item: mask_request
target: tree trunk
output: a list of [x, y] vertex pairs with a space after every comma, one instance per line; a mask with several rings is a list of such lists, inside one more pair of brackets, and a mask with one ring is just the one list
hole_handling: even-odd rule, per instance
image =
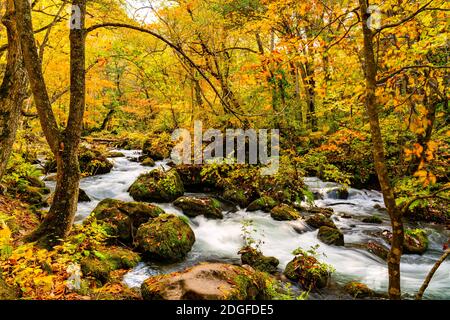
[[28, 1], [15, 0], [18, 22], [25, 65], [30, 78], [30, 82], [42, 128], [57, 162], [57, 180], [53, 204], [45, 218], [37, 230], [27, 237], [27, 241], [38, 241], [45, 246], [53, 246], [68, 235], [71, 229], [77, 207], [78, 194], [80, 175], [77, 151], [81, 138], [82, 123], [85, 105], [85, 32], [84, 25], [86, 9], [85, 0], [72, 0], [73, 13], [79, 13], [79, 16], [73, 14], [72, 19], [79, 19], [70, 32], [70, 69], [71, 74], [70, 95], [70, 107], [67, 126], [63, 132], [59, 131], [48, 94], [42, 72], [41, 62], [39, 58], [33, 32], [30, 5]]
[[384, 149], [378, 114], [378, 107], [376, 99], [376, 83], [377, 67], [375, 59], [373, 40], [373, 33], [369, 28], [367, 22], [369, 18], [367, 0], [359, 0], [364, 40], [364, 72], [366, 83], [366, 99], [365, 103], [369, 119], [372, 141], [372, 148], [375, 167], [382, 191], [385, 204], [390, 217], [393, 233], [390, 252], [388, 260], [389, 278], [389, 295], [391, 299], [401, 299], [400, 272], [400, 263], [404, 239], [404, 232], [401, 212], [396, 205], [394, 193], [390, 181], [385, 161]]
[[11, 153], [20, 119], [22, 106], [23, 102], [27, 95], [28, 79], [26, 71], [23, 62], [18, 31], [14, 14], [14, 4], [13, 0], [8, 0], [6, 3], [6, 11], [2, 21], [6, 28], [8, 41], [8, 50], [6, 67], [3, 79], [0, 88], [0, 181], [4, 175], [9, 157]]

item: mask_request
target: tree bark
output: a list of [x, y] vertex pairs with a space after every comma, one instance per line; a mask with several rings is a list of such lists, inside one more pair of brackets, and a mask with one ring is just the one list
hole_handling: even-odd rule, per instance
[[8, 160], [10, 156], [15, 139], [21, 116], [21, 112], [24, 99], [27, 97], [28, 79], [26, 71], [24, 66], [16, 20], [14, 16], [14, 4], [13, 0], [6, 0], [6, 11], [2, 21], [6, 28], [8, 43], [7, 61], [4, 76], [0, 88], [0, 182], [5, 172]]
[[72, 8], [79, 8], [80, 17], [73, 16], [74, 19], [80, 19], [80, 28], [71, 28], [70, 36], [70, 107], [67, 126], [64, 131], [60, 132], [51, 107], [51, 103], [43, 76], [41, 62], [38, 56], [38, 50], [33, 32], [30, 5], [28, 1], [15, 0], [20, 35], [25, 64], [30, 80], [31, 87], [35, 100], [36, 106], [43, 131], [54, 155], [57, 163], [57, 180], [53, 204], [41, 225], [25, 240], [32, 241], [37, 241], [46, 246], [53, 246], [68, 235], [71, 229], [77, 207], [80, 173], [77, 153], [81, 137], [82, 122], [85, 106], [85, 31], [84, 26], [86, 9], [85, 0], [72, 0]]
[[388, 260], [389, 280], [389, 295], [391, 299], [401, 299], [400, 271], [400, 263], [404, 239], [404, 231], [401, 213], [400, 209], [396, 206], [394, 192], [389, 177], [385, 161], [383, 141], [380, 126], [378, 114], [378, 108], [376, 96], [376, 84], [377, 68], [374, 51], [373, 34], [369, 27], [367, 22], [369, 18], [367, 0], [359, 0], [362, 27], [364, 39], [364, 72], [366, 84], [366, 92], [365, 103], [370, 125], [372, 141], [372, 148], [375, 167], [382, 191], [385, 204], [390, 217], [393, 233], [390, 252]]

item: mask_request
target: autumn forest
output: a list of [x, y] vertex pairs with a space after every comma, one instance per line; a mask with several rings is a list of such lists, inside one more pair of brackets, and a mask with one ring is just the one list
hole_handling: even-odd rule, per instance
[[443, 0], [69, 0], [0, 0], [0, 300], [400, 300], [450, 300], [450, 165], [450, 78], [449, 1]]

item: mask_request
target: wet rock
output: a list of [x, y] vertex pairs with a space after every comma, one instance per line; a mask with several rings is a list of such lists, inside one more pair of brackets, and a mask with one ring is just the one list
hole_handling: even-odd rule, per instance
[[277, 267], [279, 264], [279, 260], [274, 257], [267, 257], [263, 255], [260, 251], [248, 246], [242, 249], [237, 253], [241, 255], [241, 260], [243, 265], [249, 265], [255, 269], [261, 271], [273, 274], [277, 272]]
[[112, 151], [108, 153], [107, 156], [109, 158], [114, 158], [125, 157], [125, 155], [121, 152], [116, 151]]
[[284, 271], [284, 275], [290, 280], [298, 282], [303, 288], [307, 290], [312, 289], [320, 289], [326, 287], [328, 283], [331, 274], [328, 267], [317, 260], [314, 256], [303, 254], [297, 256], [291, 261], [287, 265]]
[[326, 226], [323, 226], [319, 228], [318, 237], [318, 239], [322, 241], [324, 243], [330, 245], [340, 246], [344, 246], [344, 237], [343, 233], [339, 230], [335, 228], [331, 228]]
[[219, 201], [213, 198], [209, 197], [203, 197], [183, 196], [174, 201], [174, 205], [182, 210], [184, 214], [190, 217], [194, 217], [200, 215], [213, 219], [222, 219], [223, 217], [222, 213], [220, 209], [221, 205]]
[[144, 166], [151, 167], [155, 166], [155, 162], [152, 158], [148, 157], [143, 160], [142, 160], [141, 164]]
[[166, 172], [159, 170], [154, 170], [146, 174], [140, 175], [136, 181], [131, 186], [128, 191], [135, 201], [159, 202], [172, 202], [184, 194], [184, 188], [181, 180], [176, 170], [172, 169]]
[[78, 201], [79, 202], [90, 202], [91, 200], [90, 198], [84, 190], [80, 188], [79, 190]]
[[206, 180], [203, 178], [201, 173], [203, 168], [203, 165], [182, 164], [175, 167], [181, 179], [186, 190], [193, 191], [209, 191], [216, 188], [215, 182], [210, 180]]
[[326, 217], [330, 217], [334, 214], [334, 210], [331, 208], [312, 207], [311, 207], [307, 208], [303, 208], [303, 210], [311, 214], [314, 214], [319, 213], [325, 215]]
[[429, 241], [425, 230], [421, 229], [416, 229], [412, 230], [405, 230], [405, 237], [403, 247], [403, 254], [422, 254], [428, 249], [428, 245]]
[[136, 266], [140, 259], [139, 255], [130, 250], [118, 247], [106, 247], [99, 250], [87, 257], [82, 259], [80, 264], [83, 275], [92, 277], [99, 281], [102, 285], [110, 280], [110, 272], [121, 269], [130, 269]]
[[144, 300], [244, 300], [267, 299], [267, 285], [265, 280], [260, 273], [256, 272], [250, 268], [246, 268], [234, 265], [219, 263], [204, 263], [180, 272], [155, 276], [145, 280], [141, 287], [142, 296]]
[[366, 285], [362, 283], [356, 282], [349, 282], [344, 286], [344, 290], [350, 295], [354, 298], [366, 298], [374, 296], [374, 292]]
[[350, 214], [346, 213], [340, 213], [339, 216], [340, 217], [344, 219], [351, 219], [354, 217]]
[[188, 223], [179, 217], [169, 214], [162, 214], [149, 222], [141, 225], [137, 231], [136, 242], [140, 251], [146, 259], [167, 262], [174, 262], [183, 260], [191, 249], [195, 241], [195, 235]]
[[[126, 202], [114, 199], [103, 199], [93, 211], [90, 217], [102, 222], [108, 234], [113, 237], [117, 237], [121, 241], [128, 244], [132, 243], [132, 236], [139, 227], [139, 226], [160, 215], [164, 213], [162, 209], [154, 205], [150, 204], [135, 202]], [[85, 223], [89, 223], [91, 219], [87, 219]]]
[[317, 229], [323, 226], [326, 226], [332, 228], [337, 228], [333, 221], [328, 217], [320, 213], [308, 216], [305, 218], [305, 222], [310, 226]]
[[230, 201], [238, 205], [242, 208], [244, 208], [248, 206], [251, 200], [251, 192], [247, 190], [236, 188], [231, 188], [233, 189], [229, 189], [225, 190], [222, 196], [225, 200]]
[[375, 224], [382, 224], [383, 222], [383, 221], [380, 217], [373, 215], [375, 216], [366, 217], [362, 219], [363, 224], [364, 223]]
[[297, 210], [292, 207], [285, 204], [282, 204], [275, 207], [271, 210], [271, 216], [274, 220], [281, 221], [295, 220], [301, 218], [300, 214]]
[[272, 209], [277, 205], [278, 205], [277, 201], [272, 198], [267, 196], [264, 196], [250, 203], [246, 210], [249, 212], [257, 211], [259, 210], [263, 211], [268, 212]]
[[367, 244], [367, 250], [371, 253], [377, 256], [383, 260], [387, 261], [389, 254], [389, 248], [377, 242], [373, 241], [369, 241]]

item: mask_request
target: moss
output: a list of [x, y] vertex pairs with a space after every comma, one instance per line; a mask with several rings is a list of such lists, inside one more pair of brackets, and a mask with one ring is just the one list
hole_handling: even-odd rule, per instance
[[155, 162], [152, 158], [148, 157], [146, 158], [140, 163], [144, 166], [151, 167], [155, 166]]
[[426, 231], [422, 229], [415, 229], [411, 230], [407, 229], [409, 230], [405, 230], [405, 237], [403, 246], [403, 250], [405, 254], [423, 254], [428, 248], [429, 242]]
[[213, 198], [209, 197], [202, 197], [184, 196], [177, 199], [174, 203], [174, 205], [182, 210], [185, 215], [192, 217], [203, 215], [208, 218], [217, 219], [222, 219], [223, 217], [222, 213], [220, 209], [221, 205], [220, 202]]
[[260, 198], [255, 200], [247, 207], [247, 211], [255, 211], [260, 210], [265, 211], [269, 211], [274, 208], [278, 204], [277, 201], [272, 198], [267, 196], [264, 196]]
[[320, 213], [306, 217], [305, 221], [308, 225], [314, 228], [319, 228], [323, 226], [326, 226], [332, 228], [337, 228], [333, 221], [328, 217]]
[[275, 220], [281, 221], [290, 220], [295, 220], [300, 218], [300, 213], [295, 209], [287, 205], [283, 204], [273, 208], [271, 211], [271, 217]]
[[319, 262], [314, 256], [304, 253], [297, 256], [291, 261], [287, 265], [284, 271], [284, 275], [289, 279], [297, 282], [306, 290], [318, 288], [319, 289], [325, 287], [327, 284], [332, 271], [332, 268], [326, 264]]
[[249, 265], [255, 269], [263, 272], [272, 273], [276, 273], [278, 269], [276, 268], [279, 264], [279, 260], [274, 257], [268, 257], [264, 256], [261, 252], [253, 248], [249, 247], [245, 247], [238, 252], [241, 254], [241, 260], [243, 264]]
[[136, 241], [145, 258], [164, 262], [173, 262], [182, 260], [191, 249], [195, 241], [195, 235], [190, 226], [177, 216], [170, 214], [163, 214], [147, 223], [140, 226], [137, 232]]
[[248, 206], [249, 202], [249, 197], [248, 197], [246, 192], [242, 189], [236, 188], [232, 188], [234, 189], [228, 189], [224, 191], [223, 195], [222, 195], [224, 199], [235, 203], [241, 207], [244, 208]]
[[382, 224], [383, 222], [383, 221], [379, 216], [373, 215], [374, 216], [367, 217], [363, 219], [362, 218], [362, 222], [366, 223], [375, 224]]
[[154, 170], [146, 174], [140, 175], [128, 190], [131, 196], [137, 201], [160, 202], [171, 202], [184, 194], [184, 188], [182, 182], [177, 172], [173, 169], [166, 172], [158, 170]]
[[344, 237], [343, 233], [339, 230], [335, 228], [331, 228], [326, 226], [323, 226], [319, 228], [318, 237], [320, 240], [326, 244], [330, 245], [343, 246], [344, 244]]

